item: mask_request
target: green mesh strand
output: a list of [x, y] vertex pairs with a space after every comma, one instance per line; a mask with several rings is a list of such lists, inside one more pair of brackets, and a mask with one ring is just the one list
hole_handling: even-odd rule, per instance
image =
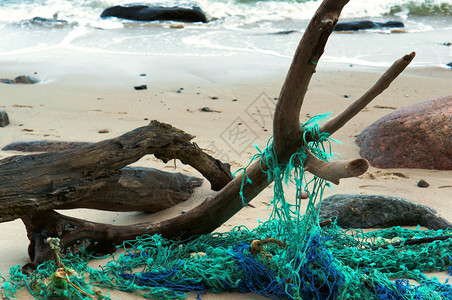
[[[367, 232], [360, 230], [343, 229], [334, 224], [321, 228], [315, 205], [320, 204], [325, 188], [330, 184], [321, 178], [307, 179], [302, 162], [306, 159], [305, 148], [300, 148], [285, 165], [278, 161], [270, 139], [265, 149], [261, 150], [256, 146], [258, 153], [253, 157], [248, 166], [237, 171], [243, 173], [241, 196], [243, 201], [243, 186], [253, 183], [246, 173], [247, 167], [255, 160], [261, 160], [262, 171], [267, 173], [269, 182], [273, 181], [273, 193], [271, 217], [252, 231], [241, 225], [225, 233], [214, 233], [183, 241], [166, 240], [159, 235], [146, 235], [123, 243], [121, 254], [109, 256], [109, 261], [101, 268], [91, 268], [86, 261], [90, 255], [63, 257], [63, 265], [76, 271], [70, 279], [78, 288], [55, 279], [56, 264], [52, 262], [43, 263], [29, 276], [24, 275], [18, 265], [10, 269], [10, 279], [3, 284], [6, 299], [13, 299], [17, 290], [26, 287], [36, 299], [62, 298], [73, 299], [109, 299], [108, 295], [99, 293], [99, 289], [113, 289], [141, 294], [144, 298], [173, 299], [183, 299], [186, 292], [196, 292], [200, 295], [206, 292], [220, 293], [226, 291], [255, 292], [271, 298], [308, 299], [452, 299], [452, 289], [450, 285], [426, 276], [425, 272], [449, 270], [452, 253], [452, 239], [417, 245], [371, 249], [376, 246], [406, 239], [452, 235], [452, 230], [413, 230], [397, 227]], [[319, 138], [307, 144], [309, 149], [318, 158], [326, 161], [339, 154], [332, 154], [329, 134], [319, 134], [319, 123], [329, 115], [321, 115], [312, 118], [302, 125], [305, 142], [307, 135]], [[296, 192], [294, 199], [286, 200], [286, 186], [295, 186]], [[308, 192], [309, 200], [301, 200], [302, 191]], [[307, 201], [306, 211], [301, 211], [302, 201]], [[262, 241], [260, 248], [253, 246], [256, 241]]]

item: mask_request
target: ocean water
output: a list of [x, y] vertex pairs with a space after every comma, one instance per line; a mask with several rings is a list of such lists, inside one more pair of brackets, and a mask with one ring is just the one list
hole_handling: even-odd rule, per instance
[[[194, 3], [202, 8], [211, 21], [207, 23], [183, 23], [184, 28], [174, 29], [170, 25], [181, 25], [176, 22], [139, 22], [116, 19], [101, 19], [100, 14], [107, 7], [134, 2], [117, 0], [0, 0], [0, 62], [31, 61], [37, 57], [50, 59], [65, 52], [93, 55], [127, 55], [173, 57], [220, 57], [256, 54], [290, 60], [308, 22], [319, 5], [321, 1], [267, 0], [201, 0], [194, 2], [172, 0], [148, 3], [170, 6], [189, 6]], [[324, 64], [345, 64], [375, 67], [386, 67], [402, 55], [415, 50], [418, 55], [412, 66], [433, 66], [444, 67], [452, 61], [452, 47], [447, 44], [452, 42], [452, 0], [432, 0], [428, 1], [412, 0], [351, 0], [342, 13], [341, 20], [358, 20], [365, 19], [376, 21], [398, 20], [404, 22], [406, 33], [393, 33], [389, 30], [369, 30], [352, 33], [333, 33], [322, 58]], [[35, 24], [25, 21], [35, 17], [63, 20], [67, 22], [63, 24]]]

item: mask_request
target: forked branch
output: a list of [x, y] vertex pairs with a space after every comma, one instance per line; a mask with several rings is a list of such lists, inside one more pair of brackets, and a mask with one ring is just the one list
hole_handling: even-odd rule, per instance
[[357, 177], [365, 173], [369, 167], [369, 163], [365, 159], [361, 158], [353, 160], [332, 162], [328, 162], [321, 160], [315, 156], [307, 149], [307, 158], [305, 161], [305, 170], [321, 178], [325, 179], [334, 183], [338, 185], [341, 178]]
[[[241, 189], [243, 174], [231, 181], [215, 195], [206, 199], [196, 207], [186, 213], [158, 223], [147, 223], [137, 224], [125, 227], [100, 224], [57, 216], [54, 212], [50, 212], [46, 223], [34, 224], [33, 217], [25, 217], [24, 221], [27, 225], [28, 235], [33, 238], [33, 247], [45, 247], [40, 237], [36, 241], [37, 233], [44, 228], [49, 232], [55, 232], [61, 236], [58, 231], [61, 226], [61, 221], [79, 225], [78, 229], [74, 229], [70, 234], [78, 237], [77, 240], [84, 240], [92, 241], [97, 238], [107, 242], [107, 244], [118, 243], [124, 239], [139, 235], [159, 233], [168, 238], [175, 239], [183, 239], [196, 235], [210, 233], [221, 225], [243, 208], [243, 202], [248, 203], [271, 183], [267, 180], [267, 174], [261, 171], [266, 162], [259, 160], [246, 169], [246, 173], [251, 182], [247, 184]], [[273, 129], [274, 139], [273, 143], [279, 163], [285, 163], [295, 151], [301, 147], [305, 147], [299, 118], [302, 104], [310, 79], [323, 52], [328, 38], [337, 23], [340, 13], [348, 0], [325, 0], [316, 12], [308, 26], [298, 47], [291, 66], [282, 89], [276, 109]], [[415, 54], [410, 54], [401, 62], [397, 62], [383, 75], [382, 79], [353, 105], [324, 126], [322, 130], [332, 133], [348, 121], [369, 102], [385, 89], [389, 84], [406, 66]], [[359, 175], [368, 167], [367, 162], [362, 159], [352, 161], [327, 163], [316, 158], [309, 152], [305, 167], [311, 172], [336, 183], [342, 178]], [[44, 253], [43, 249], [35, 249], [34, 253]], [[45, 255], [33, 255], [44, 259]], [[242, 190], [244, 199], [239, 195]], [[55, 224], [49, 224], [51, 218]], [[68, 238], [71, 242], [75, 240]]]
[[414, 58], [416, 54], [415, 52], [411, 52], [393, 63], [393, 64], [380, 78], [380, 79], [359, 98], [352, 103], [337, 115], [325, 123], [320, 129], [320, 133], [326, 132], [332, 134], [343, 126], [359, 112], [363, 109], [374, 99], [386, 89], [387, 89], [394, 79], [398, 77], [403, 70], [407, 67]]

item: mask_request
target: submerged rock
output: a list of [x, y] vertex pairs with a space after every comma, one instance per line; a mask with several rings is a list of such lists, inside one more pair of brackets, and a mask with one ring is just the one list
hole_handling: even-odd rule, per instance
[[9, 119], [8, 115], [5, 110], [0, 110], [0, 127], [4, 127], [8, 125], [9, 123]]
[[113, 17], [130, 20], [143, 21], [170, 21], [193, 22], [208, 22], [207, 17], [200, 7], [196, 6], [192, 6], [191, 8], [180, 7], [176, 6], [172, 7], [156, 6], [151, 4], [141, 5], [129, 4], [124, 6], [119, 5], [107, 8], [102, 13], [100, 17], [102, 18]]
[[361, 147], [360, 155], [368, 160], [370, 164], [378, 168], [413, 168], [447, 170], [452, 170], [452, 95], [449, 95], [426, 101], [400, 109], [380, 119], [368, 127], [356, 138], [356, 143]]
[[321, 201], [319, 216], [322, 220], [336, 216], [338, 225], [344, 228], [384, 228], [396, 226], [415, 226], [420, 225], [434, 230], [445, 229], [452, 226], [448, 221], [436, 215], [436, 211], [426, 206], [414, 203], [406, 199], [397, 197], [381, 195], [342, 194], [336, 194]]
[[0, 79], [1, 84], [2, 83], [9, 84], [35, 84], [40, 82], [41, 81], [37, 78], [32, 76], [24, 75], [20, 75], [22, 76], [18, 76], [14, 79], [13, 80], [9, 79]]
[[403, 22], [397, 21], [390, 21], [382, 23], [383, 22], [375, 22], [367, 20], [360, 20], [356, 21], [348, 21], [338, 22], [335, 28], [334, 27], [334, 31], [354, 31], [370, 29], [387, 28], [403, 28], [404, 26]]
[[65, 26], [69, 24], [66, 20], [51, 19], [39, 17], [34, 17], [34, 18], [21, 21], [20, 24], [24, 26], [40, 26], [45, 27], [60, 28]]

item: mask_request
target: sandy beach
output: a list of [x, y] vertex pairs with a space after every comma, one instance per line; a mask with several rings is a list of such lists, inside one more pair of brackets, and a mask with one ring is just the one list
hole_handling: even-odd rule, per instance
[[[153, 56], [75, 55], [73, 59], [67, 59], [74, 53], [66, 53], [67, 57], [56, 59], [52, 62], [26, 59], [18, 62], [7, 61], [2, 64], [1, 78], [13, 78], [19, 75], [33, 75], [44, 81], [35, 85], [0, 85], [0, 108], [8, 113], [11, 124], [0, 129], [0, 148], [10, 143], [24, 140], [98, 141], [115, 137], [133, 129], [147, 124], [154, 119], [165, 122], [196, 136], [194, 141], [212, 155], [231, 164], [233, 170], [245, 166], [256, 151], [253, 144], [263, 149], [272, 134], [271, 110], [261, 117], [266, 126], [257, 126], [247, 112], [254, 101], [264, 101], [271, 107], [276, 101], [291, 60], [279, 57], [245, 55], [240, 56], [184, 57], [173, 58]], [[338, 193], [381, 194], [403, 197], [414, 202], [424, 204], [434, 209], [445, 219], [452, 221], [452, 171], [408, 169], [378, 169], [371, 167], [367, 173], [359, 178], [343, 179], [340, 184], [327, 191], [326, 196]], [[343, 143], [333, 145], [333, 150], [341, 154], [344, 159], [359, 158], [359, 147], [354, 143], [355, 136], [373, 122], [399, 108], [451, 93], [451, 70], [435, 67], [417, 67], [407, 69], [389, 88], [333, 137]], [[330, 112], [335, 115], [360, 95], [378, 79], [384, 68], [368, 68], [342, 64], [324, 65], [320, 63], [312, 81], [302, 109], [301, 120], [307, 120], [309, 116]], [[127, 224], [164, 219], [193, 207], [207, 196], [212, 194], [206, 181], [189, 201], [157, 214], [102, 212], [83, 209], [69, 211], [65, 213], [95, 221], [116, 224]], [[0, 273], [6, 278], [10, 267], [28, 263], [26, 230], [20, 220], [0, 224]], [[256, 208], [246, 207], [221, 227], [218, 231], [226, 231], [237, 225], [245, 225], [252, 228], [258, 225], [258, 220], [266, 220], [270, 212], [269, 204], [273, 194], [270, 187], [251, 202]], [[245, 148], [238, 149], [228, 143], [225, 132], [231, 124], [242, 121], [254, 131], [256, 139]], [[178, 172], [200, 176], [194, 169], [179, 162], [165, 165], [152, 156], [146, 156], [133, 165], [160, 168], [169, 172]], [[132, 299], [134, 296], [113, 292], [112, 299]], [[228, 299], [230, 295], [206, 295], [202, 299]], [[21, 153], [0, 150], [0, 159]], [[424, 189], [415, 186], [421, 178], [431, 185]], [[147, 84], [148, 90], [134, 90], [134, 86]], [[27, 292], [21, 292], [17, 299], [28, 299]], [[245, 299], [256, 299], [260, 297], [251, 295], [239, 295]], [[209, 107], [214, 112], [202, 112], [203, 107]], [[395, 60], [406, 53], [394, 53]], [[437, 274], [442, 281], [449, 275]], [[399, 177], [395, 172], [402, 173], [407, 177]], [[98, 133], [106, 128], [109, 133]], [[289, 194], [295, 192], [289, 188]]]

